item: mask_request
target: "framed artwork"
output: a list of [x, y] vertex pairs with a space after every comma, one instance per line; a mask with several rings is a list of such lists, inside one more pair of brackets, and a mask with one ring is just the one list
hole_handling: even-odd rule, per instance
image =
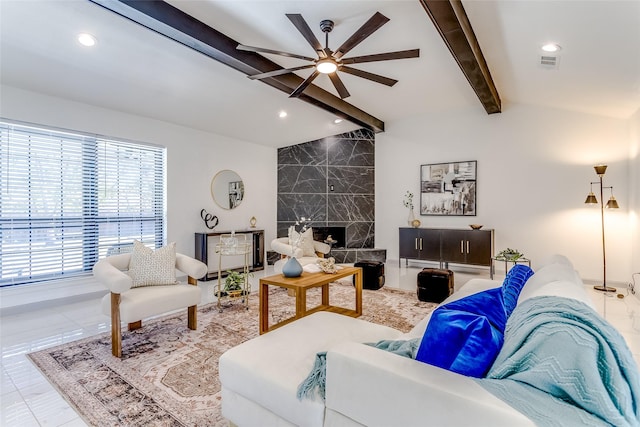
[[429, 215], [476, 216], [476, 181], [477, 161], [463, 161], [465, 162], [442, 163], [421, 165], [420, 177], [420, 215]]

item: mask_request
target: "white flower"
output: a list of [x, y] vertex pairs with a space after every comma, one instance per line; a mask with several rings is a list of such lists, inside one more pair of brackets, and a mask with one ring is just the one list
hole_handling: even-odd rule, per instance
[[[302, 235], [309, 227], [309, 222], [311, 222], [311, 218], [302, 217], [298, 220], [296, 220], [295, 225], [291, 226], [297, 234], [292, 240], [292, 244], [295, 248], [299, 248], [301, 246], [303, 238]], [[290, 235], [291, 237], [291, 232]]]

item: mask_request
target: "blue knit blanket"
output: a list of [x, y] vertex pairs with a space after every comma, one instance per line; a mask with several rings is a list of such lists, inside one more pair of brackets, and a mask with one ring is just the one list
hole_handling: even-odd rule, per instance
[[[299, 386], [297, 392], [297, 397], [300, 401], [305, 398], [309, 399], [313, 399], [316, 394], [324, 401], [325, 397], [326, 371], [326, 352], [320, 352], [316, 354], [313, 368], [305, 380]], [[420, 343], [420, 338], [416, 338], [411, 340], [382, 340], [375, 343], [364, 343], [376, 348], [409, 358], [414, 358]]]
[[545, 296], [530, 299], [517, 306], [507, 323], [503, 348], [485, 378], [476, 380], [480, 385], [541, 426], [640, 426], [640, 375], [636, 364], [623, 338], [615, 329], [584, 303], [573, 299]]

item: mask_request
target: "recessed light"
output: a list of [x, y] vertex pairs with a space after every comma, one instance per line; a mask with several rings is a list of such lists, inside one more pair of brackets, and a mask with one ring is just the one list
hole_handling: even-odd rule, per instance
[[541, 47], [543, 51], [548, 52], [556, 52], [560, 50], [561, 48], [558, 44], [554, 43], [547, 43]]
[[284, 118], [288, 116], [286, 115], [288, 115], [286, 111], [280, 111], [279, 114], [278, 114], [280, 118]]
[[77, 38], [79, 43], [83, 45], [84, 46], [90, 47], [95, 45], [97, 41], [95, 37], [93, 35], [86, 33], [80, 33]]
[[338, 124], [342, 122], [344, 120], [340, 118], [336, 118], [333, 122], [335, 123], [333, 124]]

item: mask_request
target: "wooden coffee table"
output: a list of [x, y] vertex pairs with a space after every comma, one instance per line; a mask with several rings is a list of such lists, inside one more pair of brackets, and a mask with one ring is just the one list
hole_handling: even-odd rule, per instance
[[[362, 313], [362, 269], [358, 267], [342, 267], [335, 275], [322, 272], [316, 273], [303, 272], [300, 277], [288, 278], [280, 274], [270, 276], [260, 279], [259, 295], [260, 299], [260, 312], [259, 316], [260, 334], [266, 333], [298, 319], [319, 311], [329, 311], [353, 317], [359, 317]], [[269, 286], [276, 286], [294, 290], [296, 299], [296, 315], [270, 326], [269, 325]], [[329, 303], [329, 284], [337, 279], [355, 275], [355, 310], [331, 305]], [[307, 311], [306, 304], [306, 292], [308, 288], [322, 287], [321, 293], [322, 297], [321, 304]]]

